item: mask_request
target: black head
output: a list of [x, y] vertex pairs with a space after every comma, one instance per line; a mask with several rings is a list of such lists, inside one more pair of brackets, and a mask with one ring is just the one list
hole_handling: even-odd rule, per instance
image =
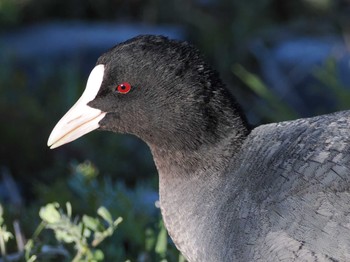
[[211, 143], [225, 134], [226, 128], [231, 128], [236, 120], [237, 131], [245, 130], [244, 123], [238, 111], [238, 107], [229, 93], [225, 88], [215, 71], [210, 68], [196, 49], [187, 43], [173, 40], [160, 36], [145, 35], [137, 37], [117, 45], [100, 57], [95, 68], [99, 68], [100, 76], [95, 84], [98, 92], [94, 94], [87, 104], [88, 108], [96, 109], [99, 129], [117, 132], [134, 134], [152, 145], [174, 147], [172, 148], [187, 147], [192, 148], [204, 143]]

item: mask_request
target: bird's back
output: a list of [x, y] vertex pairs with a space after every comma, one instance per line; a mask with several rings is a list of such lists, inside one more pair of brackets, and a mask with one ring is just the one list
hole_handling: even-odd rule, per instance
[[[233, 232], [227, 233], [235, 236], [226, 238], [231, 240], [236, 259], [243, 261], [350, 261], [350, 111], [345, 111], [311, 118], [266, 125], [255, 128], [246, 140], [240, 152], [230, 166], [235, 178], [233, 187], [238, 188], [240, 197], [234, 197], [236, 217], [232, 222]], [[223, 195], [228, 195], [229, 185]]]

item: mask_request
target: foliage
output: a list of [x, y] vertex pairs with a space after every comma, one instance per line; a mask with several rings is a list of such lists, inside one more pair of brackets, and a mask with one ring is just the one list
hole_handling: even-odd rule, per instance
[[233, 68], [233, 73], [243, 81], [256, 95], [260, 97], [264, 104], [259, 104], [259, 111], [260, 117], [267, 120], [276, 122], [286, 120], [296, 119], [298, 115], [293, 109], [285, 103], [270, 90], [266, 85], [260, 77], [252, 73], [248, 72], [245, 68], [240, 65], [235, 65]]
[[0, 27], [3, 23], [3, 25], [10, 25], [19, 23], [19, 17], [21, 10], [20, 1], [16, 0], [0, 0]]
[[[44, 202], [51, 202], [40, 208], [39, 216], [41, 220], [37, 222], [39, 225], [33, 234], [33, 219], [28, 219], [29, 210], [38, 210], [39, 203], [32, 205], [22, 212], [27, 217], [20, 217], [22, 227], [26, 236], [33, 235], [26, 245], [24, 254], [27, 261], [36, 261], [39, 257], [45, 261], [52, 261], [58, 257], [62, 260], [71, 261], [124, 261], [128, 260], [133, 261], [184, 261], [169, 239], [165, 228], [159, 217], [159, 211], [155, 207], [151, 210], [152, 203], [145, 202], [145, 198], [150, 192], [146, 188], [138, 186], [135, 191], [128, 189], [120, 182], [113, 182], [105, 177], [103, 181], [98, 180], [99, 172], [95, 166], [89, 162], [71, 165], [72, 175], [65, 185], [58, 181], [50, 186], [42, 184], [37, 187], [37, 197]], [[0, 244], [8, 242], [11, 234], [2, 223], [0, 229]], [[117, 214], [122, 216], [124, 220], [114, 235], [113, 233], [121, 221], [121, 217], [115, 220], [112, 218], [112, 214]], [[73, 202], [65, 203], [66, 211], [59, 208], [64, 205], [51, 200], [58, 199], [61, 203], [69, 199]], [[98, 217], [88, 216], [96, 209]], [[53, 231], [54, 235], [47, 234], [45, 228]], [[76, 207], [74, 212], [79, 215], [72, 216], [72, 206]], [[15, 247], [10, 245], [12, 253]]]
[[2, 256], [6, 256], [6, 243], [13, 237], [12, 233], [8, 231], [6, 226], [4, 223], [3, 213], [3, 209], [1, 205], [0, 206], [0, 251]]
[[[51, 203], [41, 208], [39, 214], [42, 221], [36, 229], [32, 238], [28, 240], [24, 249], [26, 251], [18, 256], [11, 255], [7, 257], [5, 245], [13, 235], [7, 231], [5, 225], [1, 225], [0, 234], [0, 241], [1, 253], [5, 261], [18, 261], [22, 257], [27, 261], [33, 262], [38, 260], [42, 261], [54, 257], [58, 257], [62, 255], [67, 258], [65, 260], [76, 262], [81, 261], [99, 261], [103, 260], [104, 256], [103, 252], [96, 248], [104, 239], [112, 235], [122, 219], [120, 217], [114, 221], [107, 208], [101, 207], [97, 210], [98, 218], [85, 215], [80, 219], [77, 217], [72, 217], [72, 206], [68, 201], [66, 204], [66, 213], [63, 212], [58, 203]], [[54, 247], [49, 246], [40, 242], [40, 234], [42, 234], [44, 229], [49, 229], [53, 230], [56, 239], [59, 243], [68, 244], [74, 244], [74, 248], [76, 253], [72, 259], [66, 248], [60, 246]], [[0, 213], [0, 221], [3, 221], [3, 217]]]
[[26, 261], [36, 261], [38, 256], [34, 253], [41, 253], [45, 256], [42, 244], [38, 247], [35, 241], [39, 236], [43, 228], [54, 230], [55, 237], [59, 243], [72, 244], [73, 242], [76, 253], [74, 258], [70, 260], [74, 262], [83, 261], [99, 261], [103, 260], [104, 256], [102, 251], [96, 248], [105, 238], [111, 236], [114, 232], [116, 228], [122, 220], [120, 217], [114, 221], [111, 215], [107, 209], [101, 206], [96, 213], [101, 217], [97, 218], [84, 215], [81, 220], [72, 217], [72, 206], [68, 201], [66, 204], [66, 214], [58, 207], [60, 207], [58, 203], [51, 203], [41, 208], [39, 214], [42, 220], [34, 234], [34, 237], [28, 241], [25, 247], [25, 257]]
[[350, 93], [349, 89], [341, 80], [339, 73], [339, 69], [338, 69], [336, 60], [334, 58], [330, 58], [325, 61], [324, 65], [315, 68], [313, 74], [326, 89], [328, 89], [330, 96], [333, 96], [334, 102], [334, 106], [333, 110], [335, 111], [349, 109]]

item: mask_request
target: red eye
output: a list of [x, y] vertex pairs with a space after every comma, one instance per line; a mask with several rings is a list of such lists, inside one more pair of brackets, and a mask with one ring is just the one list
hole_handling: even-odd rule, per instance
[[125, 82], [120, 84], [117, 86], [117, 91], [122, 94], [127, 94], [131, 89], [131, 85], [129, 83]]

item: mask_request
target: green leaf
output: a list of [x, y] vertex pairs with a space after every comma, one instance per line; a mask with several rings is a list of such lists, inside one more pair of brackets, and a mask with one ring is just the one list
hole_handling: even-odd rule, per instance
[[31, 256], [26, 262], [33, 262], [37, 260], [37, 256], [35, 255]]
[[100, 221], [98, 219], [91, 217], [87, 215], [84, 215], [82, 218], [83, 223], [85, 226], [93, 231], [100, 231], [98, 230], [101, 225]]
[[179, 256], [178, 262], [186, 262], [186, 260], [184, 256], [180, 253]]
[[71, 243], [75, 241], [75, 239], [72, 235], [67, 232], [60, 230], [55, 230], [55, 235], [57, 239], [57, 240], [62, 241], [66, 243]]
[[79, 164], [76, 168], [76, 170], [79, 174], [84, 175], [82, 176], [88, 180], [89, 180], [93, 179], [97, 177], [99, 172], [97, 168], [89, 161], [84, 161], [86, 162]]
[[3, 239], [5, 243], [9, 241], [9, 239], [13, 238], [13, 234], [11, 232], [7, 231], [7, 230], [6, 226], [2, 226], [1, 228], [0, 226], [0, 238], [2, 238]]
[[93, 253], [93, 256], [96, 261], [103, 261], [104, 259], [104, 254], [100, 249], [96, 249]]
[[1, 204], [0, 205], [0, 220], [1, 218], [0, 226], [2, 224], [3, 218], [3, 208]]
[[105, 207], [101, 206], [102, 207], [99, 207], [97, 211], [98, 215], [99, 215], [107, 222], [111, 225], [112, 223], [113, 225], [113, 220], [111, 215], [110, 213]]
[[57, 209], [59, 208], [59, 204], [57, 203], [50, 203], [40, 209], [39, 215], [42, 220], [50, 224], [55, 223], [57, 223], [61, 218], [61, 216], [58, 210]]
[[83, 233], [82, 234], [84, 238], [89, 238], [91, 235], [91, 230], [85, 227], [84, 228]]
[[67, 202], [66, 205], [67, 215], [70, 219], [72, 215], [72, 207], [70, 202]]
[[123, 218], [122, 217], [118, 217], [113, 223], [113, 227], [116, 228], [123, 220]]
[[147, 230], [146, 228], [145, 235], [145, 250], [149, 252], [154, 248], [156, 242], [156, 238], [154, 230], [153, 230], [149, 228]]
[[160, 223], [160, 231], [158, 235], [157, 241], [155, 249], [155, 252], [161, 256], [161, 257], [165, 257], [166, 256], [167, 248], [167, 232], [163, 223], [161, 221]]

